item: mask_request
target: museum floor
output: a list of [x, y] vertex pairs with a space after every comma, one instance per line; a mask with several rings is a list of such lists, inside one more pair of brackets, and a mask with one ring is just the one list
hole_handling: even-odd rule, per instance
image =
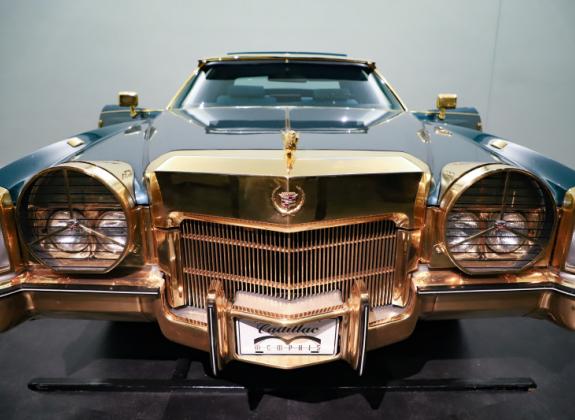
[[368, 354], [366, 381], [382, 383], [392, 379], [411, 379], [532, 377], [538, 387], [530, 392], [482, 391], [391, 392], [371, 394], [354, 390], [343, 394], [325, 391], [326, 387], [355, 382], [355, 374], [345, 364], [325, 365], [293, 372], [284, 372], [240, 364], [230, 365], [224, 372], [224, 377], [232, 383], [244, 385], [260, 377], [263, 382], [279, 386], [301, 384], [306, 387], [306, 392], [279, 391], [249, 399], [246, 393], [175, 391], [164, 393], [121, 392], [62, 392], [42, 393], [29, 390], [27, 384], [33, 378], [44, 377], [158, 379], [170, 379], [178, 360], [192, 359], [188, 378], [202, 378], [207, 355], [166, 341], [155, 324], [118, 323], [71, 320], [39, 320], [26, 323], [0, 336], [0, 419], [155, 419], [250, 418], [275, 419], [337, 418], [492, 419], [575, 419], [575, 335], [548, 322], [529, 319], [506, 319], [422, 322], [409, 340]]

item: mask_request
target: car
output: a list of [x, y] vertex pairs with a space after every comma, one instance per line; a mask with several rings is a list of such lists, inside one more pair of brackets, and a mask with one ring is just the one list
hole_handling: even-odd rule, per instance
[[575, 329], [575, 171], [509, 140], [483, 132], [480, 115], [474, 107], [458, 107], [456, 94], [439, 94], [434, 109], [410, 111], [372, 61], [353, 59], [341, 54], [288, 52], [240, 52], [203, 60], [164, 110], [142, 108], [135, 92], [120, 92], [117, 105], [104, 106], [96, 129], [59, 141], [0, 169], [1, 218], [0, 253], [0, 330], [5, 331], [32, 317], [63, 317], [156, 322], [167, 339], [209, 353], [210, 368], [214, 376], [233, 360], [286, 370], [344, 359], [361, 375], [365, 368], [366, 352], [408, 338], [419, 320], [512, 315], [544, 318], [571, 330]]

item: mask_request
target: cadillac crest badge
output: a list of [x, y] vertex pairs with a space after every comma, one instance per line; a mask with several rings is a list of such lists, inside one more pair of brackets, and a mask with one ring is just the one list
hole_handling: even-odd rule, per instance
[[305, 199], [305, 194], [302, 188], [298, 186], [295, 187], [295, 191], [291, 191], [283, 189], [282, 186], [278, 186], [272, 193], [272, 202], [276, 210], [281, 214], [285, 216], [292, 215], [298, 212], [303, 206]]

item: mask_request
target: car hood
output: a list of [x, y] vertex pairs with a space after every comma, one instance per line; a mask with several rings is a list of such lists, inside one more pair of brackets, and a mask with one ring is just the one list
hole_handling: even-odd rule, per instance
[[137, 201], [141, 204], [147, 204], [147, 196], [143, 181], [145, 171], [150, 162], [166, 153], [179, 150], [260, 150], [283, 149], [281, 131], [288, 125], [300, 133], [299, 150], [401, 151], [412, 155], [428, 165], [433, 179], [430, 194], [430, 205], [436, 203], [439, 193], [439, 183], [442, 167], [451, 162], [500, 162], [499, 158], [469, 138], [457, 133], [448, 126], [421, 121], [409, 112], [372, 109], [330, 108], [271, 108], [243, 107], [239, 108], [197, 108], [189, 110], [168, 110], [153, 119], [137, 121], [128, 126], [122, 126], [121, 130], [74, 156], [72, 160], [89, 161], [114, 160], [127, 162], [133, 167], [136, 179], [135, 191]]

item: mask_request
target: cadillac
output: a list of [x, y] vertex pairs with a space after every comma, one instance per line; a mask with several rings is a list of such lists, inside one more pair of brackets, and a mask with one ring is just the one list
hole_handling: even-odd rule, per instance
[[0, 169], [0, 330], [5, 331], [32, 317], [64, 317], [157, 322], [167, 339], [208, 352], [213, 375], [232, 359], [286, 370], [343, 359], [361, 374], [364, 369], [366, 352], [404, 339], [412, 333], [418, 320], [513, 315], [546, 319], [575, 330], [575, 171], [520, 145], [484, 132], [477, 109], [458, 107], [456, 94], [438, 94], [435, 109], [410, 111], [373, 62], [324, 53], [249, 52], [204, 59], [163, 111], [139, 107], [137, 93], [120, 91], [118, 104], [104, 106], [96, 129], [59, 141]]

